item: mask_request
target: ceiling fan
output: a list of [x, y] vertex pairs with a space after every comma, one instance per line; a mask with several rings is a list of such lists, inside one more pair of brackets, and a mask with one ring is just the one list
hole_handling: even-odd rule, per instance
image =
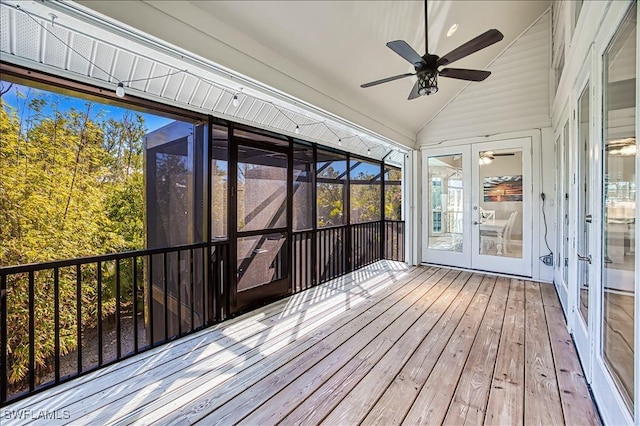
[[503, 34], [496, 29], [491, 29], [455, 49], [441, 57], [428, 53], [428, 25], [427, 0], [424, 3], [425, 21], [425, 44], [427, 52], [422, 57], [403, 40], [399, 40], [388, 42], [387, 46], [415, 67], [415, 72], [402, 74], [363, 84], [360, 87], [365, 88], [411, 76], [417, 75], [417, 80], [408, 97], [409, 101], [420, 96], [432, 94], [438, 92], [437, 76], [446, 77], [470, 81], [484, 81], [491, 73], [487, 71], [453, 68], [437, 69], [454, 62], [498, 42], [504, 38]]
[[493, 151], [483, 151], [479, 153], [479, 164], [481, 165], [485, 165], [490, 163], [496, 158], [494, 157], [507, 156], [513, 156], [516, 154], [512, 152], [504, 153], [496, 153]]

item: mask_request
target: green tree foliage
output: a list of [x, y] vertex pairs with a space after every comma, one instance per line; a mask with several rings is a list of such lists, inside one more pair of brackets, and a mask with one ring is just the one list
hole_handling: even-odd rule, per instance
[[385, 219], [390, 220], [401, 220], [402, 217], [401, 212], [401, 203], [402, 193], [401, 188], [402, 172], [400, 168], [389, 167], [385, 177]]
[[357, 223], [380, 220], [381, 186], [381, 181], [378, 179], [376, 180], [374, 175], [359, 171], [356, 175], [351, 177], [351, 196], [350, 200], [351, 204], [351, 222]]
[[328, 166], [319, 177], [325, 179], [317, 184], [317, 211], [318, 227], [324, 227], [342, 225], [344, 213], [344, 195], [345, 187], [344, 183], [339, 177], [339, 172], [332, 166]]
[[[126, 112], [120, 120], [106, 119], [98, 104], [87, 102], [80, 108], [68, 106], [65, 96], [32, 90], [18, 94], [17, 106], [11, 106], [0, 100], [0, 266], [34, 263], [144, 248], [143, 136], [146, 132], [143, 116]], [[28, 276], [9, 275], [7, 286], [9, 379], [14, 385], [25, 378], [28, 364]], [[53, 270], [34, 274], [36, 333], [36, 366], [42, 371], [54, 350], [53, 311]], [[61, 268], [59, 272], [60, 301], [61, 351], [63, 355], [77, 347], [75, 334], [76, 268]], [[83, 326], [93, 326], [98, 318], [95, 310], [97, 294], [96, 264], [81, 268], [82, 284]], [[114, 266], [106, 263], [103, 268], [103, 314], [114, 311]]]

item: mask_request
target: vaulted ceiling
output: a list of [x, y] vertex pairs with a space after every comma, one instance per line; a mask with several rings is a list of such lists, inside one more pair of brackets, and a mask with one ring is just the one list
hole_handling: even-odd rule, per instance
[[[407, 96], [415, 80], [409, 78], [362, 90], [360, 84], [380, 78], [412, 71], [412, 66], [386, 47], [386, 41], [404, 39], [420, 53], [424, 53], [424, 4], [420, 1], [139, 1], [80, 1], [83, 5], [220, 64], [295, 97], [331, 112], [409, 146], [415, 142], [416, 133], [434, 117], [467, 83], [457, 80], [440, 78], [438, 94], [409, 101]], [[480, 52], [456, 62], [456, 67], [484, 69], [549, 7], [550, 1], [475, 1], [448, 0], [429, 2], [429, 49], [440, 56], [490, 28], [497, 28], [505, 35], [504, 40]], [[446, 32], [454, 22], [460, 27], [453, 36], [446, 38]]]

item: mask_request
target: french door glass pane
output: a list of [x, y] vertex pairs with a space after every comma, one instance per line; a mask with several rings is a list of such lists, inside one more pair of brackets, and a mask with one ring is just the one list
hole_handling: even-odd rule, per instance
[[603, 140], [604, 144], [603, 161], [603, 231], [602, 235], [603, 257], [603, 294], [602, 351], [607, 364], [629, 406], [633, 407], [634, 389], [634, 319], [635, 257], [636, 175], [635, 164], [637, 152], [635, 135], [637, 75], [636, 64], [636, 4], [634, 2], [604, 55]]
[[435, 250], [462, 252], [463, 246], [463, 163], [461, 153], [456, 155], [436, 156], [428, 158], [428, 172], [429, 198], [427, 208], [429, 212], [428, 223], [428, 248]]
[[[586, 222], [586, 218], [590, 211], [591, 205], [589, 187], [590, 180], [589, 155], [589, 86], [587, 85], [580, 97], [578, 108], [578, 127], [579, 169], [580, 176], [579, 181], [578, 206], [581, 209], [577, 228], [579, 232], [578, 239], [578, 253], [584, 256], [588, 256], [590, 252], [589, 245], [589, 228], [590, 224]], [[586, 262], [580, 262], [578, 268], [579, 268], [578, 277], [579, 282], [578, 289], [579, 310], [585, 322], [588, 323], [589, 280], [589, 264]]]
[[522, 258], [523, 246], [522, 247], [523, 229], [522, 217], [523, 211], [523, 163], [522, 150], [510, 148], [493, 151], [486, 151], [480, 152], [476, 160], [479, 164], [479, 223], [480, 240], [479, 249], [479, 254], [515, 258]]

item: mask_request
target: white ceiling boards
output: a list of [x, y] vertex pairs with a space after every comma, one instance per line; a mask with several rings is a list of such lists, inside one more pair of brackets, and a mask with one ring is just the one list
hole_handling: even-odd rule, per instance
[[[198, 72], [173, 75], [165, 86], [154, 91], [154, 84], [131, 85], [134, 90], [153, 92], [160, 98], [169, 97], [173, 101], [265, 127], [270, 125], [252, 118], [279, 115], [270, 110], [270, 102], [279, 101], [279, 105], [300, 116], [292, 115], [296, 123], [331, 122], [336, 124], [330, 131], [323, 125], [301, 126], [301, 136], [314, 141], [337, 143], [342, 134], [362, 137], [340, 142], [344, 149], [364, 154], [371, 145], [372, 157], [381, 158], [397, 143], [411, 148], [416, 146], [416, 133], [469, 83], [452, 79], [440, 79], [438, 93], [409, 101], [407, 96], [416, 79], [412, 77], [365, 89], [359, 88], [362, 83], [414, 70], [412, 66], [385, 46], [391, 40], [406, 40], [417, 52], [424, 53], [424, 3], [420, 1], [154, 1], [128, 0], [61, 2], [21, 2], [2, 0], [3, 5], [21, 4], [23, 8], [52, 8], [59, 16], [60, 29], [76, 30], [80, 33], [67, 39], [72, 46], [93, 37], [106, 64], [120, 80], [132, 72], [143, 73], [143, 66], [155, 63], [147, 74], [191, 68], [198, 61]], [[534, 22], [549, 7], [549, 1], [473, 1], [448, 0], [429, 2], [429, 50], [441, 56], [492, 27], [504, 33], [504, 40], [456, 62], [458, 68], [484, 69]], [[76, 68], [75, 73], [111, 82], [108, 76], [98, 76], [73, 54], [67, 53], [72, 61], [57, 63], [61, 57], [37, 44], [49, 36], [32, 31], [34, 57], [12, 56], [17, 40], [27, 40], [4, 29], [3, 36], [15, 39], [3, 44], [3, 59], [25, 66]], [[214, 75], [230, 88], [244, 87], [244, 93], [257, 96], [237, 107], [231, 105], [232, 95], [206, 82]], [[94, 28], [65, 23], [64, 12], [71, 10], [89, 16]], [[294, 122], [283, 118], [280, 126], [284, 132], [293, 132]], [[446, 33], [454, 22], [459, 29], [448, 39]], [[210, 64], [215, 64], [215, 71], [206, 70]], [[63, 49], [64, 45], [52, 43]]]
[[[404, 39], [421, 54], [424, 50], [423, 2], [381, 1], [211, 1], [79, 1], [83, 5], [190, 51], [406, 145], [413, 146], [417, 131], [434, 116], [467, 83], [448, 79], [441, 82], [437, 95], [406, 101], [413, 82], [410, 78], [373, 88], [360, 89], [360, 84], [380, 78], [411, 71], [411, 65], [405, 62], [384, 45], [391, 40]], [[456, 1], [434, 1], [430, 3], [430, 49], [441, 55], [490, 28], [498, 28], [506, 36], [503, 41], [456, 63], [458, 67], [483, 69], [549, 7], [549, 1]], [[450, 39], [444, 34], [455, 21], [460, 27]]]

